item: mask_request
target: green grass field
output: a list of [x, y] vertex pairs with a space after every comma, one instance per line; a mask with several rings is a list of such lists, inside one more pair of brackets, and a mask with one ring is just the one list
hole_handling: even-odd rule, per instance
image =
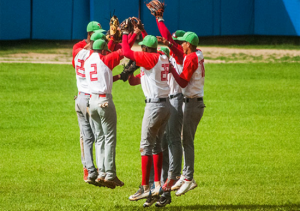
[[[118, 116], [117, 147], [117, 169], [119, 178], [126, 183], [124, 187], [113, 190], [85, 184], [82, 178], [82, 167], [80, 159], [79, 132], [73, 97], [77, 91], [74, 71], [71, 65], [19, 64], [0, 64], [1, 91], [0, 98], [1, 107], [0, 112], [0, 210], [144, 210], [142, 205], [145, 201], [131, 202], [127, 198], [136, 191], [141, 180], [139, 145], [142, 119], [144, 108], [144, 97], [140, 86], [132, 87], [126, 82], [119, 81], [113, 84], [113, 94]], [[195, 178], [199, 187], [178, 198], [172, 192], [172, 204], [161, 210], [300, 210], [300, 63], [273, 63], [263, 64], [206, 64], [205, 93], [204, 101], [206, 108], [196, 134], [195, 143], [196, 153]], [[116, 69], [113, 73], [118, 73], [121, 69]], [[153, 206], [150, 210], [157, 209]]]

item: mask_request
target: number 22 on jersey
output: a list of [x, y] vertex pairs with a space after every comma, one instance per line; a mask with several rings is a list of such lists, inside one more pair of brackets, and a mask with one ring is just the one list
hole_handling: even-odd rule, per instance
[[91, 67], [95, 68], [94, 69], [94, 71], [91, 71], [90, 74], [90, 80], [92, 81], [96, 81], [99, 79], [97, 77], [93, 77], [94, 73], [96, 76], [97, 72], [97, 64], [91, 64]]
[[164, 69], [161, 73], [161, 81], [167, 81], [167, 76], [169, 72], [169, 64], [162, 64], [163, 69]]
[[85, 78], [86, 77], [85, 74], [85, 70], [83, 66], [84, 66], [84, 60], [82, 60], [78, 59], [78, 61], [80, 64], [80, 66], [76, 65], [76, 73], [77, 75]]

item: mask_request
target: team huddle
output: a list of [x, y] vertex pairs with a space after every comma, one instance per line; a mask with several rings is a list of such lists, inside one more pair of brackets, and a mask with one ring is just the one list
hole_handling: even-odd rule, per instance
[[[100, 24], [94, 20], [87, 25], [87, 39], [76, 43], [73, 48], [73, 64], [76, 74], [78, 93], [75, 103], [75, 109], [77, 113], [80, 132], [81, 157], [84, 174], [84, 181], [97, 186], [114, 189], [118, 186], [121, 187], [125, 184], [118, 178], [115, 164], [116, 134], [117, 115], [112, 96], [112, 83], [119, 80], [128, 81], [131, 86], [141, 85], [145, 98], [145, 108], [142, 126], [140, 145], [142, 176], [141, 184], [137, 192], [129, 196], [130, 201], [145, 199], [144, 207], [148, 207], [155, 203], [156, 207], [163, 207], [171, 203], [171, 191], [176, 191], [175, 195], [180, 196], [197, 187], [197, 183], [194, 179], [194, 140], [196, 131], [204, 111], [203, 92], [205, 72], [203, 54], [197, 47], [199, 41], [196, 33], [179, 30], [171, 34], [166, 26], [163, 18], [164, 4], [157, 0], [153, 0], [146, 5], [155, 17], [161, 36], [148, 35], [140, 19], [136, 18], [128, 18], [120, 24], [117, 17], [113, 16], [110, 21], [110, 29], [106, 35]], [[112, 71], [124, 57], [130, 60], [121, 74], [113, 76]], [[144, 39], [139, 43], [142, 51], [136, 51], [130, 50], [140, 33]], [[93, 159], [93, 148], [95, 144], [95, 150], [96, 166]], [[133, 72], [139, 68], [141, 72], [135, 76]], [[165, 46], [158, 48], [158, 42]], [[182, 170], [182, 156], [184, 161]]]

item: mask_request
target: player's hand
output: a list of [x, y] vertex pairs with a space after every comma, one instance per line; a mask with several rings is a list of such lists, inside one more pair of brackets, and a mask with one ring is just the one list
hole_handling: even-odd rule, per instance
[[134, 27], [134, 33], [138, 35], [142, 32], [141, 31], [139, 27], [135, 26]]
[[159, 42], [167, 46], [169, 45], [169, 41], [168, 41], [164, 38], [160, 36], [156, 36], [156, 37], [158, 41]]
[[91, 50], [91, 44], [89, 43], [85, 45], [84, 49], [89, 50]]
[[142, 31], [144, 31], [144, 25], [141, 20], [141, 19], [134, 17], [130, 18], [132, 19], [132, 22], [135, 27], [137, 27]]
[[169, 73], [173, 73], [171, 71], [172, 68], [175, 69], [173, 65], [170, 63], [169, 64]]

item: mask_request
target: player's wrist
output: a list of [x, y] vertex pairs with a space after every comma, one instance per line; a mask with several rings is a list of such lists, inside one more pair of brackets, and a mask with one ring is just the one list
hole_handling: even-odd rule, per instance
[[174, 44], [169, 41], [168, 43], [168, 47], [171, 48], [173, 45]]
[[155, 18], [159, 21], [157, 22], [164, 22], [164, 20], [162, 16], [158, 16]]

